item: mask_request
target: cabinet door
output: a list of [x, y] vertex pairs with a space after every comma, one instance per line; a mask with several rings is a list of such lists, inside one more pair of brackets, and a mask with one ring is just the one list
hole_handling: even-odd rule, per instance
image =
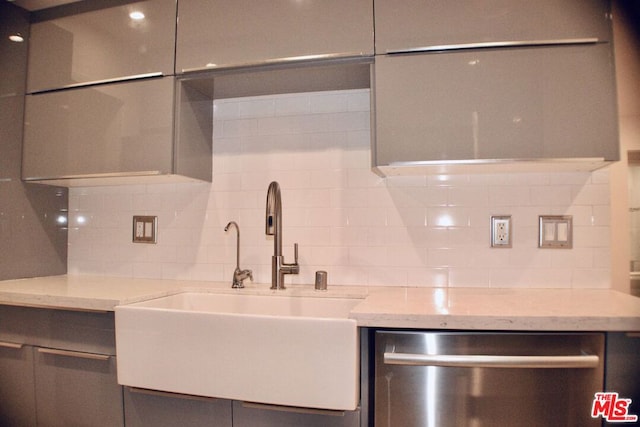
[[124, 391], [125, 423], [127, 427], [172, 427], [176, 426], [187, 427], [232, 427], [232, 404], [231, 400], [208, 398], [132, 388], [126, 387]]
[[[611, 332], [607, 334], [606, 349], [606, 369], [605, 386], [604, 391], [609, 392], [617, 392], [620, 399], [631, 399], [627, 413], [640, 416], [640, 361], [639, 357], [640, 353], [640, 333]], [[604, 422], [603, 425], [620, 425], [620, 423], [612, 422]]]
[[[150, 73], [173, 74], [175, 37], [176, 0], [149, 0], [129, 4], [81, 13], [45, 21], [32, 23], [29, 43], [28, 92], [32, 92], [103, 80], [116, 79]], [[130, 17], [131, 12], [142, 12], [145, 18], [136, 20]]]
[[115, 356], [110, 356], [50, 349], [40, 347], [36, 349], [35, 362], [37, 417], [39, 426], [98, 426], [102, 427], [115, 426], [121, 427], [124, 423], [122, 387], [117, 384], [116, 361]]
[[375, 134], [374, 163], [378, 167], [396, 162], [486, 159], [554, 159], [593, 158], [618, 160], [617, 123], [611, 52], [608, 43], [586, 46], [468, 51], [449, 53], [382, 56], [376, 58], [374, 91], [375, 103]]
[[586, 38], [596, 38], [602, 41], [611, 39], [609, 8], [609, 0], [494, 0], [490, 1], [464, 0], [404, 0], [400, 2], [393, 0], [375, 0], [376, 55], [396, 51], [404, 51], [444, 45], [495, 42], [528, 41], [543, 41]]
[[22, 426], [27, 427], [36, 425], [36, 412], [34, 388], [33, 355], [33, 347], [4, 342], [0, 342], [0, 426]]
[[296, 426], [315, 427], [360, 427], [360, 413], [359, 409], [355, 411], [334, 411], [264, 405], [235, 401], [233, 403], [233, 423], [234, 427], [281, 427], [288, 426], [292, 427]]
[[173, 112], [173, 98], [174, 88], [173, 77], [146, 79], [132, 82], [93, 86], [27, 96], [26, 103], [22, 179], [41, 179], [125, 174], [129, 173], [164, 174], [172, 172]]
[[176, 73], [199, 69], [260, 64], [267, 62], [306, 59], [318, 56], [357, 56], [373, 54], [373, 0], [318, 0], [302, 1], [278, 0], [266, 1], [244, 0], [187, 0], [179, 2], [176, 56]]

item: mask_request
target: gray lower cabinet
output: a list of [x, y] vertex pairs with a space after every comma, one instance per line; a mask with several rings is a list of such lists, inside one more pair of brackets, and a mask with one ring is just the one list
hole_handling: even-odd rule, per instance
[[124, 393], [125, 423], [126, 427], [172, 427], [176, 426], [189, 427], [232, 427], [232, 404], [230, 400], [183, 395], [158, 391], [140, 389], [125, 387]]
[[525, 43], [590, 38], [606, 41], [611, 40], [611, 22], [608, 0], [493, 0], [489, 2], [472, 0], [402, 0], [375, 0], [375, 32], [376, 54], [413, 50], [417, 50], [469, 44], [474, 45], [490, 43]]
[[297, 427], [301, 426], [308, 427], [360, 427], [360, 413], [359, 409], [355, 411], [332, 411], [308, 409], [304, 408], [274, 407], [267, 405], [254, 404], [243, 402], [233, 401], [233, 427]]
[[[605, 386], [604, 392], [617, 392], [620, 399], [631, 399], [627, 409], [627, 414], [640, 416], [640, 332], [607, 332], [606, 345]], [[625, 425], [618, 420], [611, 418], [609, 423], [605, 421], [603, 425]]]
[[176, 74], [190, 71], [309, 59], [331, 56], [362, 56], [373, 55], [373, 0], [339, 0], [305, 1], [275, 0], [270, 1], [240, 0], [190, 0], [178, 2], [178, 21], [176, 45]]
[[613, 61], [610, 44], [601, 44], [418, 54], [377, 56], [374, 67], [373, 97], [375, 105], [372, 111], [375, 133], [372, 150], [374, 166], [402, 165], [407, 162], [438, 162], [476, 160], [509, 160], [598, 159], [604, 161], [614, 161], [619, 159]]
[[36, 426], [35, 381], [33, 363], [33, 347], [9, 342], [0, 342], [0, 426]]
[[316, 409], [286, 407], [251, 403], [170, 393], [158, 391], [125, 387], [124, 393], [125, 413], [125, 426], [130, 427], [172, 427], [177, 425], [192, 427], [272, 427], [360, 427], [360, 410], [352, 411], [335, 411]]
[[12, 427], [51, 426], [64, 426], [107, 427], [124, 425], [124, 416], [122, 387], [117, 384], [114, 322], [113, 313], [89, 312], [6, 306], [0, 304], [0, 425]]
[[37, 425], [49, 427], [90, 426], [101, 427], [122, 426], [124, 422], [122, 398], [122, 387], [117, 383], [116, 364], [115, 356], [52, 349], [37, 347], [35, 351], [35, 365], [37, 416]]

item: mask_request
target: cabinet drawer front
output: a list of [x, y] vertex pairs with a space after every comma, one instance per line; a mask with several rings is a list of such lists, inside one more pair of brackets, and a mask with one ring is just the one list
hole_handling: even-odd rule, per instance
[[33, 347], [4, 342], [0, 346], [0, 426], [36, 426], [35, 413], [36, 409], [34, 392]]
[[89, 312], [0, 305], [0, 347], [19, 347], [25, 345], [34, 345], [85, 353], [94, 353], [115, 355], [115, 345], [114, 312]]
[[[168, 75], [173, 73], [175, 36], [176, 0], [155, 0], [141, 2], [76, 14], [32, 24], [29, 46], [28, 91], [33, 92], [64, 87], [71, 85], [157, 72]], [[144, 12], [144, 19], [135, 22], [129, 15], [133, 11]]]
[[283, 407], [250, 403], [238, 401], [233, 401], [234, 427], [269, 427], [292, 426], [319, 427], [356, 427], [360, 426], [360, 409], [358, 408], [354, 411], [333, 411], [309, 408]]
[[116, 358], [111, 356], [104, 360], [76, 357], [65, 354], [53, 354], [45, 349], [38, 349], [35, 356], [36, 390], [37, 409], [38, 419], [50, 426], [92, 425], [111, 426], [122, 426], [124, 422], [123, 408], [122, 387], [117, 384], [116, 363]]
[[63, 178], [135, 172], [168, 173], [172, 172], [173, 110], [173, 78], [160, 78], [66, 90], [27, 96], [26, 102], [23, 156], [23, 179]]
[[525, 160], [570, 158], [603, 158], [607, 160], [618, 160], [616, 110], [612, 60], [608, 43], [585, 46], [470, 51], [435, 54], [398, 55], [375, 58], [375, 164], [379, 166], [398, 162], [485, 159], [521, 159]]
[[609, 2], [605, 0], [540, 0], [536, 1], [518, 0], [501, 0], [486, 2], [471, 0], [404, 0], [400, 2], [393, 0], [375, 0], [376, 55], [396, 51], [404, 51], [432, 46], [488, 42], [575, 39], [586, 38], [596, 38], [602, 41], [611, 39], [609, 11]]
[[127, 427], [163, 427], [186, 426], [201, 426], [232, 427], [232, 401], [223, 399], [207, 398], [196, 396], [175, 394], [157, 391], [124, 387], [125, 423]]
[[261, 64], [267, 62], [292, 60], [320, 56], [356, 56], [373, 54], [373, 0], [333, 0], [294, 2], [287, 0], [274, 0], [270, 1], [238, 0], [232, 2], [224, 0], [192, 0], [179, 3], [176, 57], [176, 73], [199, 69]]

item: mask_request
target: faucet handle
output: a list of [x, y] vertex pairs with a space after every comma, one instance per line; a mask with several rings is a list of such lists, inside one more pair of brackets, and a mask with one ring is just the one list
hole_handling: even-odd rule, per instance
[[298, 243], [294, 243], [294, 264], [298, 264]]

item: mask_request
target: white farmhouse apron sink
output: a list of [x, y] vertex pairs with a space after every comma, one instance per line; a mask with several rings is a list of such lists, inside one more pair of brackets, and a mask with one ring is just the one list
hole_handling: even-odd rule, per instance
[[342, 410], [355, 410], [359, 399], [359, 346], [356, 321], [348, 318], [349, 311], [361, 300], [350, 298], [334, 298], [187, 292], [133, 304], [115, 307], [118, 382], [123, 385], [171, 392], [281, 405]]

